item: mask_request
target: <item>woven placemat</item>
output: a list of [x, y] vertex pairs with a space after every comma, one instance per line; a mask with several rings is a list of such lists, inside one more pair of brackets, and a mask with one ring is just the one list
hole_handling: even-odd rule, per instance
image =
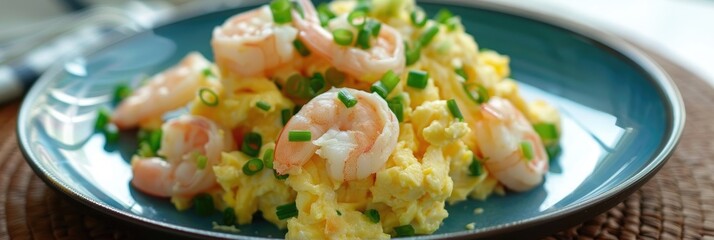
[[[711, 110], [714, 105], [714, 89], [700, 78], [679, 66], [655, 54], [650, 54], [670, 75], [676, 82], [683, 96], [686, 106], [687, 120], [681, 143], [668, 162], [653, 179], [613, 209], [581, 224], [548, 237], [552, 239], [702, 239], [714, 240], [714, 145], [714, 125], [711, 120], [714, 114]], [[30, 169], [18, 148], [15, 134], [16, 118], [20, 102], [0, 105], [0, 188], [0, 238], [7, 237], [15, 239], [115, 239], [156, 238], [160, 233], [114, 219], [78, 203], [46, 186]]]

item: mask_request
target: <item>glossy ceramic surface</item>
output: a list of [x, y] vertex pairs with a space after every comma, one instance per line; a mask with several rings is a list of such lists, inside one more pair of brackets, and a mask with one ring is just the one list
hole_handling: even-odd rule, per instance
[[[442, 7], [460, 15], [468, 33], [474, 35], [480, 47], [492, 49], [511, 57], [512, 77], [521, 82], [522, 93], [528, 99], [545, 99], [561, 110], [563, 119], [562, 154], [551, 162], [552, 166], [543, 185], [531, 191], [492, 197], [485, 201], [467, 201], [448, 207], [450, 215], [439, 230], [429, 237], [491, 236], [506, 233], [538, 233], [572, 225], [611, 207], [654, 174], [670, 154], [680, 135], [684, 119], [683, 105], [676, 88], [660, 69], [625, 45], [581, 26], [566, 22], [553, 26], [551, 18], [521, 10], [482, 3], [465, 3], [461, 6], [421, 3], [432, 14]], [[209, 41], [213, 27], [246, 8], [236, 8], [185, 19], [134, 35], [95, 51], [67, 60], [44, 75], [27, 96], [21, 111], [18, 126], [18, 134], [22, 148], [31, 166], [49, 184], [85, 204], [117, 217], [159, 229], [187, 235], [219, 237], [282, 237], [284, 232], [260, 219], [249, 225], [240, 226], [241, 233], [228, 233], [212, 230], [212, 221], [219, 221], [221, 216], [201, 217], [190, 211], [178, 213], [166, 199], [153, 198], [136, 191], [129, 183], [131, 176], [129, 161], [136, 145], [134, 132], [123, 133], [119, 146], [105, 146], [104, 136], [93, 132], [97, 108], [111, 108], [110, 95], [115, 85], [125, 82], [137, 87], [139, 81], [172, 65], [190, 51], [198, 51], [211, 58]], [[474, 221], [477, 228], [468, 232], [463, 226]], [[475, 208], [485, 209], [481, 215], [474, 215]]]

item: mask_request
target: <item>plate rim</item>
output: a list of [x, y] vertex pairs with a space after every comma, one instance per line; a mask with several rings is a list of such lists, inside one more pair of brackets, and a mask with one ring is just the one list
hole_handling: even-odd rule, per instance
[[[668, 126], [663, 137], [664, 142], [653, 152], [657, 154], [638, 172], [619, 185], [606, 191], [599, 195], [586, 199], [580, 204], [563, 208], [557, 211], [518, 221], [514, 223], [458, 232], [418, 236], [413, 239], [433, 239], [437, 238], [460, 239], [479, 237], [501, 237], [521, 233], [526, 230], [546, 234], [554, 229], [569, 227], [555, 224], [564, 219], [585, 219], [593, 217], [615, 206], [655, 175], [672, 155], [681, 138], [686, 118], [684, 102], [675, 83], [661, 67], [638, 49], [623, 39], [607, 32], [602, 31], [586, 23], [548, 14], [517, 5], [491, 0], [474, 1], [466, 0], [425, 0], [420, 2], [433, 3], [474, 8], [506, 14], [527, 19], [561, 29], [590, 40], [601, 48], [609, 51], [614, 55], [632, 63], [649, 78], [663, 97]], [[260, 237], [246, 236], [179, 226], [147, 218], [121, 211], [102, 202], [96, 201], [77, 191], [61, 180], [37, 161], [34, 153], [30, 151], [27, 133], [27, 119], [31, 111], [30, 107], [36, 100], [41, 89], [52, 81], [52, 76], [61, 70], [66, 58], [55, 63], [37, 82], [25, 96], [18, 115], [16, 132], [19, 147], [26, 161], [37, 175], [48, 185], [79, 202], [98, 211], [124, 221], [173, 234], [179, 234], [190, 237], [203, 237], [245, 239], [267, 239]], [[174, 13], [159, 24], [130, 34], [125, 34], [90, 49], [79, 51], [73, 56], [90, 54], [99, 50], [105, 49], [134, 36], [180, 21], [231, 8], [255, 6], [266, 1], [253, 2], [248, 4], [240, 0], [238, 4], [217, 4], [210, 7], [195, 5]], [[541, 231], [534, 231], [537, 226]], [[577, 221], [571, 225], [581, 223]]]

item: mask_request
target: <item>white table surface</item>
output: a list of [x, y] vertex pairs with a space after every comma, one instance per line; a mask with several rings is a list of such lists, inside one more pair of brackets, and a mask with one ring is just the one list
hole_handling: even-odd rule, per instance
[[[668, 57], [688, 69], [701, 76], [714, 86], [714, 0], [500, 0], [504, 3], [518, 5], [546, 13], [585, 23], [591, 26], [623, 36]], [[5, 40], [10, 36], [33, 31], [32, 26], [41, 26], [43, 21], [62, 14], [61, 5], [52, 0], [0, 0], [0, 41]], [[115, 4], [122, 1], [95, 1], [95, 2]]]

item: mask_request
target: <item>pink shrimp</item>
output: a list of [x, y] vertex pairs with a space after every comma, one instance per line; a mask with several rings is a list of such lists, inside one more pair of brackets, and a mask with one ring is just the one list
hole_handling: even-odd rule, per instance
[[[316, 154], [325, 159], [328, 175], [333, 179], [339, 181], [346, 181], [365, 178], [382, 168], [396, 146], [399, 130], [398, 120], [389, 108], [386, 102], [376, 94], [352, 89], [338, 89], [333, 89], [314, 98], [309, 102], [294, 116], [289, 120], [279, 136], [276, 144], [274, 166], [278, 173], [284, 174], [294, 169], [299, 168]], [[311, 141], [295, 142], [288, 139], [289, 133], [295, 130], [305, 130], [311, 132]], [[352, 94], [357, 100], [357, 104], [348, 109], [338, 98], [339, 91], [346, 91]]]
[[293, 13], [293, 21], [295, 25], [300, 31], [299, 36], [304, 44], [311, 50], [322, 57], [326, 58], [338, 70], [343, 71], [359, 80], [363, 81], [372, 82], [378, 80], [383, 74], [389, 70], [393, 70], [397, 73], [401, 73], [405, 67], [405, 55], [402, 37], [398, 31], [391, 27], [385, 24], [381, 26], [380, 32], [373, 46], [367, 50], [354, 47], [340, 46], [333, 41], [333, 37], [331, 33], [320, 25], [314, 5], [308, 0], [298, 0], [304, 10], [305, 18], [300, 17], [297, 13]]
[[[480, 113], [482, 117], [476, 124], [474, 130], [480, 152], [484, 155], [486, 168], [504, 185], [513, 191], [526, 191], [542, 183], [543, 175], [548, 171], [548, 158], [542, 141], [524, 115], [507, 100], [499, 97], [493, 97], [485, 104], [481, 105]], [[523, 149], [529, 145], [530, 149]]]
[[166, 112], [179, 108], [187, 104], [196, 97], [197, 92], [202, 86], [202, 71], [210, 67], [210, 62], [203, 57], [200, 53], [194, 52], [189, 54], [176, 66], [152, 77], [147, 84], [138, 89], [130, 96], [121, 102], [112, 116], [111, 121], [121, 129], [127, 129], [136, 127], [143, 121], [159, 118]]
[[[224, 139], [217, 125], [204, 117], [186, 115], [169, 121], [162, 126], [163, 134], [159, 155], [165, 156], [166, 160], [159, 158], [145, 158], [135, 157], [132, 161], [133, 178], [132, 183], [136, 188], [148, 194], [163, 197], [178, 196], [189, 197], [208, 190], [216, 185], [216, 180], [212, 167], [220, 162], [221, 153], [224, 147]], [[206, 163], [198, 163], [204, 159]]]
[[214, 29], [211, 43], [217, 64], [221, 71], [222, 76], [229, 78], [233, 76], [240, 77], [263, 76], [268, 71], [282, 65], [292, 62], [295, 50], [292, 43], [296, 38], [298, 30], [289, 25], [276, 25], [273, 21], [271, 12], [268, 6], [263, 7], [231, 17], [221, 26]]

